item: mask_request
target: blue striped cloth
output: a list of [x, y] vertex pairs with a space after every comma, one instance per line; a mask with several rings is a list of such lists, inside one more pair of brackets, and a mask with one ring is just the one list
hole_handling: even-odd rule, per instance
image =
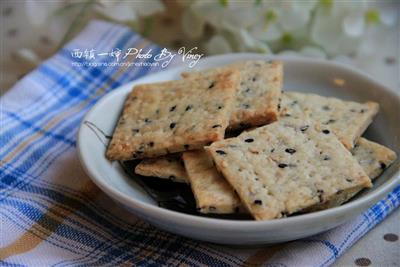
[[[60, 266], [81, 265], [90, 266], [107, 265], [111, 266], [122, 265], [155, 265], [282, 266], [328, 266], [360, 238], [381, 221], [399, 205], [400, 186], [383, 200], [355, 219], [337, 228], [322, 234], [293, 242], [262, 248], [239, 249], [203, 243], [161, 231], [129, 214], [100, 191], [83, 172], [77, 159], [76, 148], [76, 137], [78, 126], [84, 114], [106, 93], [121, 85], [158, 69], [150, 67], [74, 66], [72, 62], [87, 62], [85, 58], [72, 58], [73, 49], [94, 49], [99, 52], [110, 52], [114, 48], [125, 49], [132, 47], [152, 48], [154, 53], [161, 51], [159, 47], [145, 40], [125, 27], [95, 20], [77, 37], [55, 55], [17, 83], [1, 100], [0, 135], [1, 182], [0, 203], [0, 258], [2, 266]], [[101, 57], [90, 61], [98, 63], [114, 62], [115, 58]], [[135, 62], [145, 62], [139, 59]]]

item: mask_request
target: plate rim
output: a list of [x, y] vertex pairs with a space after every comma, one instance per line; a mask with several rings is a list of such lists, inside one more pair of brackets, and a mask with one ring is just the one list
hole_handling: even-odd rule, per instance
[[[120, 86], [114, 89], [100, 98], [83, 117], [78, 130], [77, 139], [77, 148], [79, 160], [85, 172], [96, 185], [108, 195], [131, 208], [134, 207], [150, 213], [155, 217], [160, 216], [168, 220], [178, 220], [193, 224], [198, 224], [205, 228], [210, 227], [221, 226], [234, 229], [245, 227], [259, 228], [265, 229], [265, 227], [283, 227], [311, 220], [315, 220], [339, 213], [346, 213], [355, 208], [365, 205], [369, 206], [383, 197], [391, 191], [395, 186], [400, 184], [400, 169], [397, 169], [393, 175], [378, 188], [374, 191], [359, 198], [339, 206], [319, 211], [273, 220], [255, 221], [257, 220], [237, 220], [202, 217], [175, 211], [167, 209], [132, 198], [115, 188], [111, 186], [96, 176], [89, 165], [82, 150], [83, 135], [85, 131], [84, 122], [91, 119], [90, 118], [96, 109], [113, 96], [130, 90], [133, 84], [139, 83], [143, 80], [151, 79], [152, 76], [158, 75], [162, 72], [175, 72], [180, 69], [184, 69], [184, 66], [180, 65], [172, 68], [144, 76]], [[201, 62], [230, 58], [238, 60], [242, 58], [255, 59], [261, 59], [291, 61], [309, 64], [321, 64], [336, 68], [342, 69], [354, 75], [359, 76], [394, 97], [400, 104], [400, 96], [395, 92], [369, 75], [351, 66], [338, 62], [334, 62], [323, 59], [316, 59], [301, 57], [286, 56], [266, 55], [254, 53], [232, 53], [228, 54], [205, 57]]]

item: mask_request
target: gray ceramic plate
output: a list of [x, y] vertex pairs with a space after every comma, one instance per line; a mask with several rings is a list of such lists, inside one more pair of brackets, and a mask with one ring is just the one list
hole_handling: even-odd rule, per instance
[[[83, 120], [78, 137], [78, 146], [79, 154], [82, 164], [90, 177], [102, 190], [127, 208], [127, 212], [131, 212], [161, 229], [192, 238], [216, 243], [242, 245], [275, 243], [292, 240], [316, 234], [339, 225], [356, 216], [384, 197], [399, 183], [399, 159], [375, 181], [372, 189], [364, 191], [351, 201], [339, 207], [317, 212], [269, 221], [263, 221], [219, 219], [196, 216], [161, 208], [149, 196], [139, 184], [125, 174], [118, 163], [111, 163], [104, 157], [105, 151], [105, 146], [96, 135], [84, 122], [88, 121], [94, 124], [108, 134], [112, 132], [121, 110], [125, 98], [135, 84], [178, 79], [181, 72], [189, 69], [176, 68], [144, 77], [120, 87], [103, 97], [88, 113]], [[324, 61], [317, 61], [308, 59], [278, 58], [284, 61], [285, 76], [284, 89], [290, 91], [295, 91], [315, 93], [322, 95], [363, 102], [369, 100], [379, 102], [381, 107], [379, 114], [364, 135], [368, 138], [389, 147], [400, 154], [400, 97], [368, 76], [346, 66]], [[264, 55], [254, 54], [229, 54], [204, 59], [196, 66], [196, 70], [227, 64], [237, 60], [256, 59], [275, 59]]]

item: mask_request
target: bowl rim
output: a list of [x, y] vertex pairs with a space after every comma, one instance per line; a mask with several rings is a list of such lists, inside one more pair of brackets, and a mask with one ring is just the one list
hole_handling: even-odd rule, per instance
[[[317, 220], [320, 218], [339, 213], [346, 213], [366, 203], [369, 205], [383, 197], [400, 182], [400, 169], [397, 169], [392, 176], [375, 190], [359, 198], [339, 206], [319, 211], [288, 217], [272, 220], [259, 221], [253, 220], [237, 220], [202, 217], [170, 210], [132, 198], [108, 184], [102, 179], [97, 177], [92, 166], [86, 163], [85, 157], [82, 146], [84, 130], [84, 122], [90, 118], [98, 106], [100, 106], [110, 98], [120, 93], [119, 88], [128, 86], [150, 76], [159, 74], [159, 72], [153, 74], [147, 75], [125, 84], [104, 95], [85, 115], [80, 124], [77, 137], [77, 147], [79, 159], [84, 170], [95, 184], [104, 192], [131, 208], [142, 210], [144, 214], [148, 213], [154, 216], [160, 216], [168, 220], [177, 220], [193, 224], [199, 224], [204, 227], [211, 227], [222, 226], [229, 229], [244, 229], [243, 227], [250, 227], [254, 229], [265, 229], [265, 227], [282, 227], [299, 223], [310, 220]], [[331, 67], [341, 69], [370, 83], [384, 91], [396, 100], [400, 105], [400, 96], [395, 92], [379, 82], [369, 75], [353, 67], [338, 62], [334, 62], [323, 59], [314, 59], [302, 57], [286, 56], [266, 55], [254, 53], [232, 53], [223, 55], [209, 56], [200, 61], [209, 61], [230, 58], [236, 59], [247, 58], [260, 58], [276, 60], [289, 61], [300, 63], [323, 65], [323, 67]], [[183, 66], [177, 66], [164, 71], [173, 72], [184, 67]]]

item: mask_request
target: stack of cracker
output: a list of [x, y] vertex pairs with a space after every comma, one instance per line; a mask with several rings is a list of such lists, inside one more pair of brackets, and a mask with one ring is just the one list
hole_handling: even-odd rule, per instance
[[[281, 62], [256, 60], [240, 62], [225, 66], [200, 72], [183, 73], [181, 80], [135, 86], [127, 99], [106, 154], [110, 160], [143, 159], [135, 168], [136, 173], [145, 176], [154, 176], [190, 184], [200, 213], [213, 213], [226, 214], [242, 212], [250, 213], [256, 220], [266, 220], [278, 218], [295, 213], [324, 209], [340, 205], [364, 189], [372, 186], [372, 180], [379, 176], [396, 158], [396, 154], [390, 149], [361, 137], [378, 112], [379, 105], [373, 102], [359, 103], [311, 94], [292, 92], [282, 92], [283, 67]], [[242, 131], [238, 136], [225, 139], [226, 133]]]

